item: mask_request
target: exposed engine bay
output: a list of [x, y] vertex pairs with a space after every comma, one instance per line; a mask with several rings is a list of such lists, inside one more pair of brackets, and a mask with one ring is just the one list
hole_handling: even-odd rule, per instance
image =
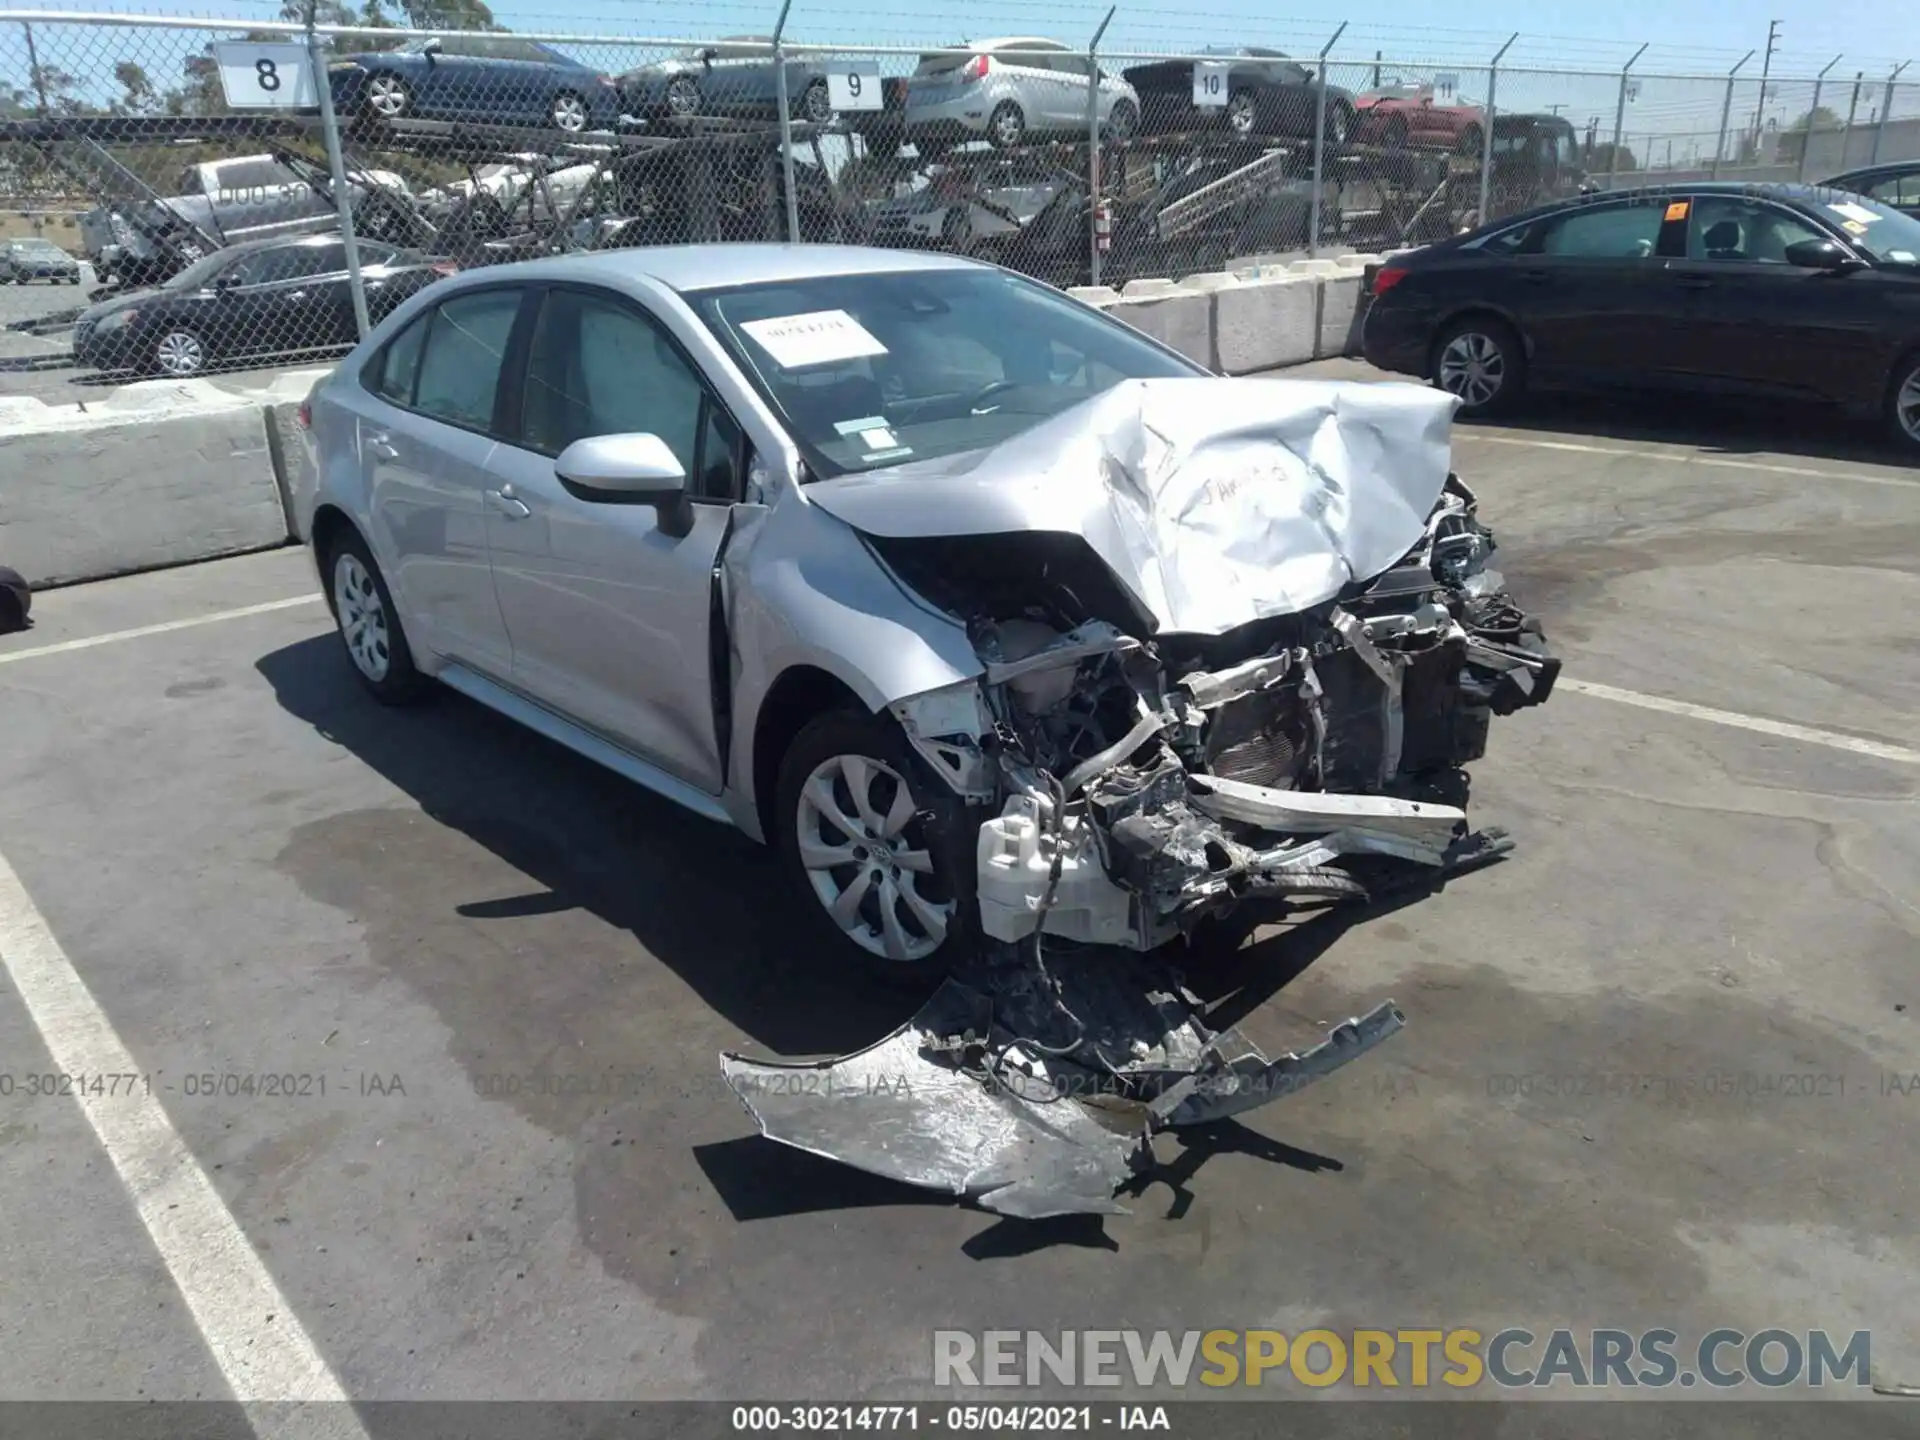
[[1512, 844], [1500, 830], [1468, 828], [1464, 766], [1485, 754], [1491, 718], [1545, 702], [1560, 669], [1538, 625], [1508, 599], [1473, 494], [1449, 471], [1411, 549], [1315, 602], [1213, 631], [1173, 629], [1092, 548], [1060, 532], [873, 537], [868, 543], [906, 587], [964, 623], [983, 670], [977, 680], [910, 697], [890, 707], [918, 754], [979, 817], [975, 878], [983, 946], [908, 1024], [871, 1049], [812, 1066], [723, 1057], [723, 1072], [768, 1137], [887, 1176], [944, 1189], [1010, 1216], [1117, 1211], [1116, 1191], [1151, 1165], [1150, 1136], [1160, 1128], [1216, 1121], [1282, 1097], [1365, 1053], [1405, 1024], [1391, 999], [1327, 1032], [1316, 1046], [1272, 1061], [1235, 1030], [1210, 1030], [1175, 964], [1194, 965], [1207, 932], [1423, 887], [1501, 856]]

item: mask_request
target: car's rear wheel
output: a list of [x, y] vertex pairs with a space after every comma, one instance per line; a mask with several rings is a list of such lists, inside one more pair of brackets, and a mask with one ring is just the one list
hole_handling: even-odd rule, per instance
[[1257, 114], [1255, 101], [1251, 92], [1243, 90], [1235, 92], [1229, 96], [1225, 114], [1226, 125], [1235, 137], [1244, 138], [1251, 137], [1255, 132], [1257, 124]]
[[1023, 142], [1027, 130], [1023, 112], [1015, 102], [1007, 101], [996, 108], [989, 119], [989, 137], [994, 146], [1003, 149], [1015, 147]]
[[1431, 377], [1435, 385], [1460, 399], [1459, 414], [1469, 417], [1496, 413], [1516, 402], [1525, 389], [1525, 352], [1520, 338], [1508, 325], [1492, 316], [1467, 316], [1448, 327], [1434, 346]]
[[664, 92], [664, 101], [668, 114], [675, 117], [689, 117], [699, 114], [702, 106], [702, 96], [697, 82], [688, 76], [678, 76], [669, 81]]
[[1114, 105], [1104, 129], [1105, 138], [1112, 143], [1124, 144], [1132, 139], [1139, 129], [1139, 114], [1137, 109], [1130, 101], [1120, 100]]
[[383, 704], [413, 703], [431, 692], [431, 682], [417, 670], [387, 586], [363, 539], [349, 529], [330, 546], [324, 568], [327, 599], [349, 660], [362, 683]]
[[588, 105], [585, 99], [576, 92], [562, 91], [555, 95], [550, 105], [550, 121], [556, 129], [569, 134], [578, 134], [590, 128], [591, 120]]
[[830, 955], [884, 980], [912, 983], [934, 980], [948, 970], [977, 934], [973, 841], [965, 805], [916, 757], [896, 725], [888, 718], [846, 708], [821, 715], [803, 727], [783, 759], [775, 801], [781, 862]]
[[1392, 116], [1382, 130], [1381, 143], [1388, 148], [1400, 148], [1406, 145], [1409, 133], [1407, 122], [1403, 116]]
[[1890, 388], [1889, 421], [1895, 437], [1911, 455], [1920, 455], [1920, 352], [1907, 357], [1898, 368]]
[[1483, 154], [1484, 140], [1483, 132], [1478, 125], [1469, 125], [1460, 132], [1456, 142], [1456, 152], [1463, 156], [1478, 158]]
[[192, 376], [200, 373], [206, 366], [208, 357], [205, 345], [194, 332], [178, 328], [165, 329], [154, 345], [154, 366], [165, 375], [176, 377]]
[[832, 122], [833, 112], [828, 85], [824, 79], [815, 79], [806, 86], [800, 97], [796, 110], [796, 118], [806, 122], [823, 125]]
[[412, 98], [408, 86], [399, 76], [383, 73], [372, 76], [367, 83], [365, 95], [365, 109], [370, 116], [383, 120], [392, 120], [404, 117], [411, 110]]
[[1355, 126], [1355, 113], [1350, 105], [1343, 101], [1332, 101], [1326, 107], [1325, 137], [1327, 148], [1337, 151], [1344, 148]]

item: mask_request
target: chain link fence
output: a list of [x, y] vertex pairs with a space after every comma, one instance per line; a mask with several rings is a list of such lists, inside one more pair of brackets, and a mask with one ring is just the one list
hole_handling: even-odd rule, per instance
[[872, 47], [807, 44], [781, 34], [651, 38], [236, 21], [0, 10], [0, 279], [79, 285], [90, 268], [93, 300], [126, 297], [77, 326], [80, 295], [13, 324], [71, 334], [81, 364], [184, 375], [222, 364], [338, 351], [412, 292], [450, 271], [539, 255], [649, 245], [785, 239], [926, 248], [978, 256], [1064, 286], [1262, 267], [1310, 254], [1416, 245], [1586, 189], [1695, 180], [1817, 180], [1868, 163], [1920, 157], [1920, 86], [1829, 70], [1819, 77], [1685, 76], [1606, 70], [1364, 60], [1251, 45], [1139, 51], [1037, 39]]

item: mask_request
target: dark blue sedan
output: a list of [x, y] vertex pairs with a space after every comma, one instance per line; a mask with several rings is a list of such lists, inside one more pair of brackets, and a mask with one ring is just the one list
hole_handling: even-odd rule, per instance
[[381, 121], [412, 118], [549, 126], [571, 134], [616, 128], [620, 117], [620, 91], [615, 80], [545, 45], [506, 34], [489, 33], [416, 40], [397, 50], [346, 56], [329, 64], [329, 82], [335, 104], [343, 113]]

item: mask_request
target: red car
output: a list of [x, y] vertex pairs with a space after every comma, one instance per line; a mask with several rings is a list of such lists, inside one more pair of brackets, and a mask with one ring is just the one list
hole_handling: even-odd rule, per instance
[[1366, 94], [1354, 101], [1359, 116], [1354, 137], [1355, 142], [1396, 147], [1409, 145], [1448, 148], [1463, 154], [1480, 154], [1484, 139], [1484, 112], [1480, 107], [1460, 104], [1436, 104], [1431, 91], [1413, 92], [1396, 91]]

